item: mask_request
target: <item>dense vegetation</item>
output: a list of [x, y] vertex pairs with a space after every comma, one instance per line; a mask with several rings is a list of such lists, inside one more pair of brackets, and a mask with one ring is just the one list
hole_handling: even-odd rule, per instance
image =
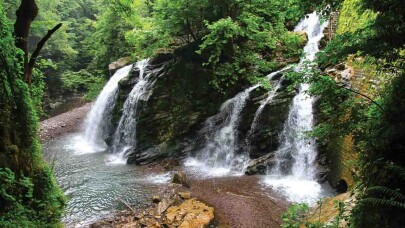
[[343, 62], [368, 72], [368, 78], [362, 81], [363, 89], [356, 90], [334, 80], [330, 76], [317, 72], [313, 72], [312, 76], [305, 79], [312, 83], [312, 94], [322, 96], [320, 101], [321, 121], [314, 133], [329, 150], [333, 150], [334, 142], [339, 138], [350, 135], [354, 140], [354, 147], [359, 157], [355, 175], [357, 179], [357, 186], [354, 190], [359, 201], [348, 220], [351, 227], [401, 227], [405, 220], [401, 215], [405, 212], [404, 159], [404, 136], [405, 130], [404, 113], [404, 93], [403, 89], [405, 77], [404, 72], [404, 17], [402, 13], [405, 9], [402, 1], [394, 1], [346, 0], [340, 7], [340, 18], [337, 33], [318, 56], [318, 64], [322, 69], [335, 66]]
[[[204, 62], [203, 67], [214, 73], [210, 79], [210, 87], [221, 93], [247, 83], [264, 82], [263, 76], [296, 60], [305, 37], [290, 31], [301, 17], [315, 9], [323, 10], [326, 19], [331, 11], [340, 11], [339, 27], [335, 35], [318, 56], [319, 69], [304, 75], [290, 74], [298, 82], [310, 82], [312, 86], [311, 93], [319, 97], [319, 125], [313, 133], [324, 147], [331, 150], [337, 140], [349, 135], [354, 138], [354, 147], [359, 156], [358, 167], [355, 174], [357, 186], [354, 190], [359, 201], [349, 220], [352, 227], [400, 227], [404, 223], [405, 201], [404, 139], [405, 135], [405, 82], [404, 61], [405, 29], [404, 18], [405, 6], [402, 0], [320, 0], [314, 1], [286, 0], [204, 0], [200, 1], [180, 0], [78, 0], [72, 1], [36, 0], [40, 11], [31, 28], [28, 52], [33, 53], [36, 45], [51, 27], [59, 23], [64, 24], [46, 44], [36, 62], [31, 82], [27, 83], [23, 77], [23, 52], [16, 47], [12, 27], [20, 1], [0, 0], [0, 73], [1, 77], [0, 98], [0, 227], [52, 226], [57, 224], [63, 210], [64, 200], [54, 181], [51, 170], [42, 160], [37, 134], [38, 115], [44, 115], [42, 110], [45, 88], [49, 97], [78, 93], [94, 99], [110, 74], [107, 70], [110, 63], [122, 57], [129, 57], [134, 61], [171, 52], [185, 46], [192, 55], [199, 55]], [[377, 86], [363, 91], [357, 91], [328, 76], [323, 70], [334, 67], [342, 63], [346, 63], [369, 71], [377, 81]]]
[[1, 108], [0, 115], [0, 187], [0, 227], [45, 227], [57, 225], [63, 212], [64, 198], [53, 178], [52, 170], [42, 161], [41, 148], [37, 135], [37, 115], [28, 85], [23, 79], [21, 59], [24, 53], [14, 46], [15, 39], [12, 34], [11, 23], [4, 15], [3, 8], [0, 4], [0, 31], [1, 35], [0, 46], [0, 60], [1, 65], [0, 72], [1, 78], [0, 99]]

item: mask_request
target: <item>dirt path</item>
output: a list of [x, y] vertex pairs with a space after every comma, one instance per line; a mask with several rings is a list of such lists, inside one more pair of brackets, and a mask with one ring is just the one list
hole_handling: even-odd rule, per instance
[[79, 131], [82, 124], [86, 115], [91, 107], [90, 103], [83, 106], [62, 114], [40, 122], [39, 133], [40, 138], [42, 142], [61, 136], [65, 134], [72, 133]]
[[280, 227], [281, 221], [281, 214], [285, 212], [287, 205], [285, 201], [271, 197], [277, 195], [267, 189], [263, 190], [260, 185], [260, 176], [242, 176], [238, 177], [234, 177], [216, 178], [204, 180], [191, 179], [192, 186], [191, 187], [192, 196], [202, 201], [215, 208], [215, 215], [220, 227], [257, 228], [271, 228]]

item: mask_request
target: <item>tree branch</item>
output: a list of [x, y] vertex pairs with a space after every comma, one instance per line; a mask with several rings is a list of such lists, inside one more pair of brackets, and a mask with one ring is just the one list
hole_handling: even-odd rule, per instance
[[366, 95], [351, 89], [343, 86], [339, 86], [342, 88], [356, 94], [361, 96], [369, 100], [376, 105], [383, 111], [384, 111], [384, 108], [378, 103], [368, 96]]
[[43, 47], [48, 40], [62, 25], [62, 23], [60, 23], [53, 28], [54, 29], [49, 30], [45, 36], [39, 41], [36, 48], [32, 54], [29, 61], [27, 68], [25, 71], [26, 80], [28, 84], [31, 84], [32, 74], [35, 63]]
[[35, 0], [22, 0], [20, 6], [16, 12], [16, 21], [14, 25], [15, 45], [19, 48], [24, 52], [23, 60], [24, 74], [24, 79], [27, 83], [27, 80], [25, 72], [28, 67], [28, 41], [31, 24], [34, 20], [38, 14], [39, 10]]

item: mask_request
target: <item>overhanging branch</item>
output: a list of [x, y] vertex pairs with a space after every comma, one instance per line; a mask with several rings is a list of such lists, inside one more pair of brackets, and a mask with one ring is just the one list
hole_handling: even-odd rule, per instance
[[42, 49], [45, 44], [49, 39], [62, 25], [62, 23], [60, 23], [53, 28], [54, 29], [49, 30], [45, 36], [39, 41], [36, 48], [32, 54], [29, 61], [25, 74], [28, 84], [31, 84], [31, 81], [33, 69], [36, 61]]
[[369, 100], [376, 105], [383, 111], [384, 111], [384, 108], [378, 103], [374, 100], [368, 96], [366, 95], [351, 89], [343, 86], [340, 87], [342, 88], [356, 94], [361, 96]]

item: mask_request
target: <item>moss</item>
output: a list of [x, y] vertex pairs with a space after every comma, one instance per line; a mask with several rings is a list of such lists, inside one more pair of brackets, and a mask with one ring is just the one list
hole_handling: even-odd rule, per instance
[[[64, 204], [64, 198], [54, 179], [51, 171], [44, 162], [42, 158], [41, 147], [37, 136], [38, 120], [37, 114], [31, 98], [30, 89], [26, 83], [21, 79], [22, 71], [19, 62], [22, 59], [20, 50], [13, 46], [14, 40], [11, 32], [10, 25], [4, 15], [0, 5], [0, 31], [2, 38], [0, 41], [0, 61], [1, 65], [0, 72], [1, 81], [0, 92], [0, 103], [2, 107], [0, 114], [1, 123], [0, 128], [0, 169], [1, 173], [0, 184], [0, 227], [52, 227], [57, 225], [63, 212]], [[32, 191], [32, 195], [27, 193]]]

